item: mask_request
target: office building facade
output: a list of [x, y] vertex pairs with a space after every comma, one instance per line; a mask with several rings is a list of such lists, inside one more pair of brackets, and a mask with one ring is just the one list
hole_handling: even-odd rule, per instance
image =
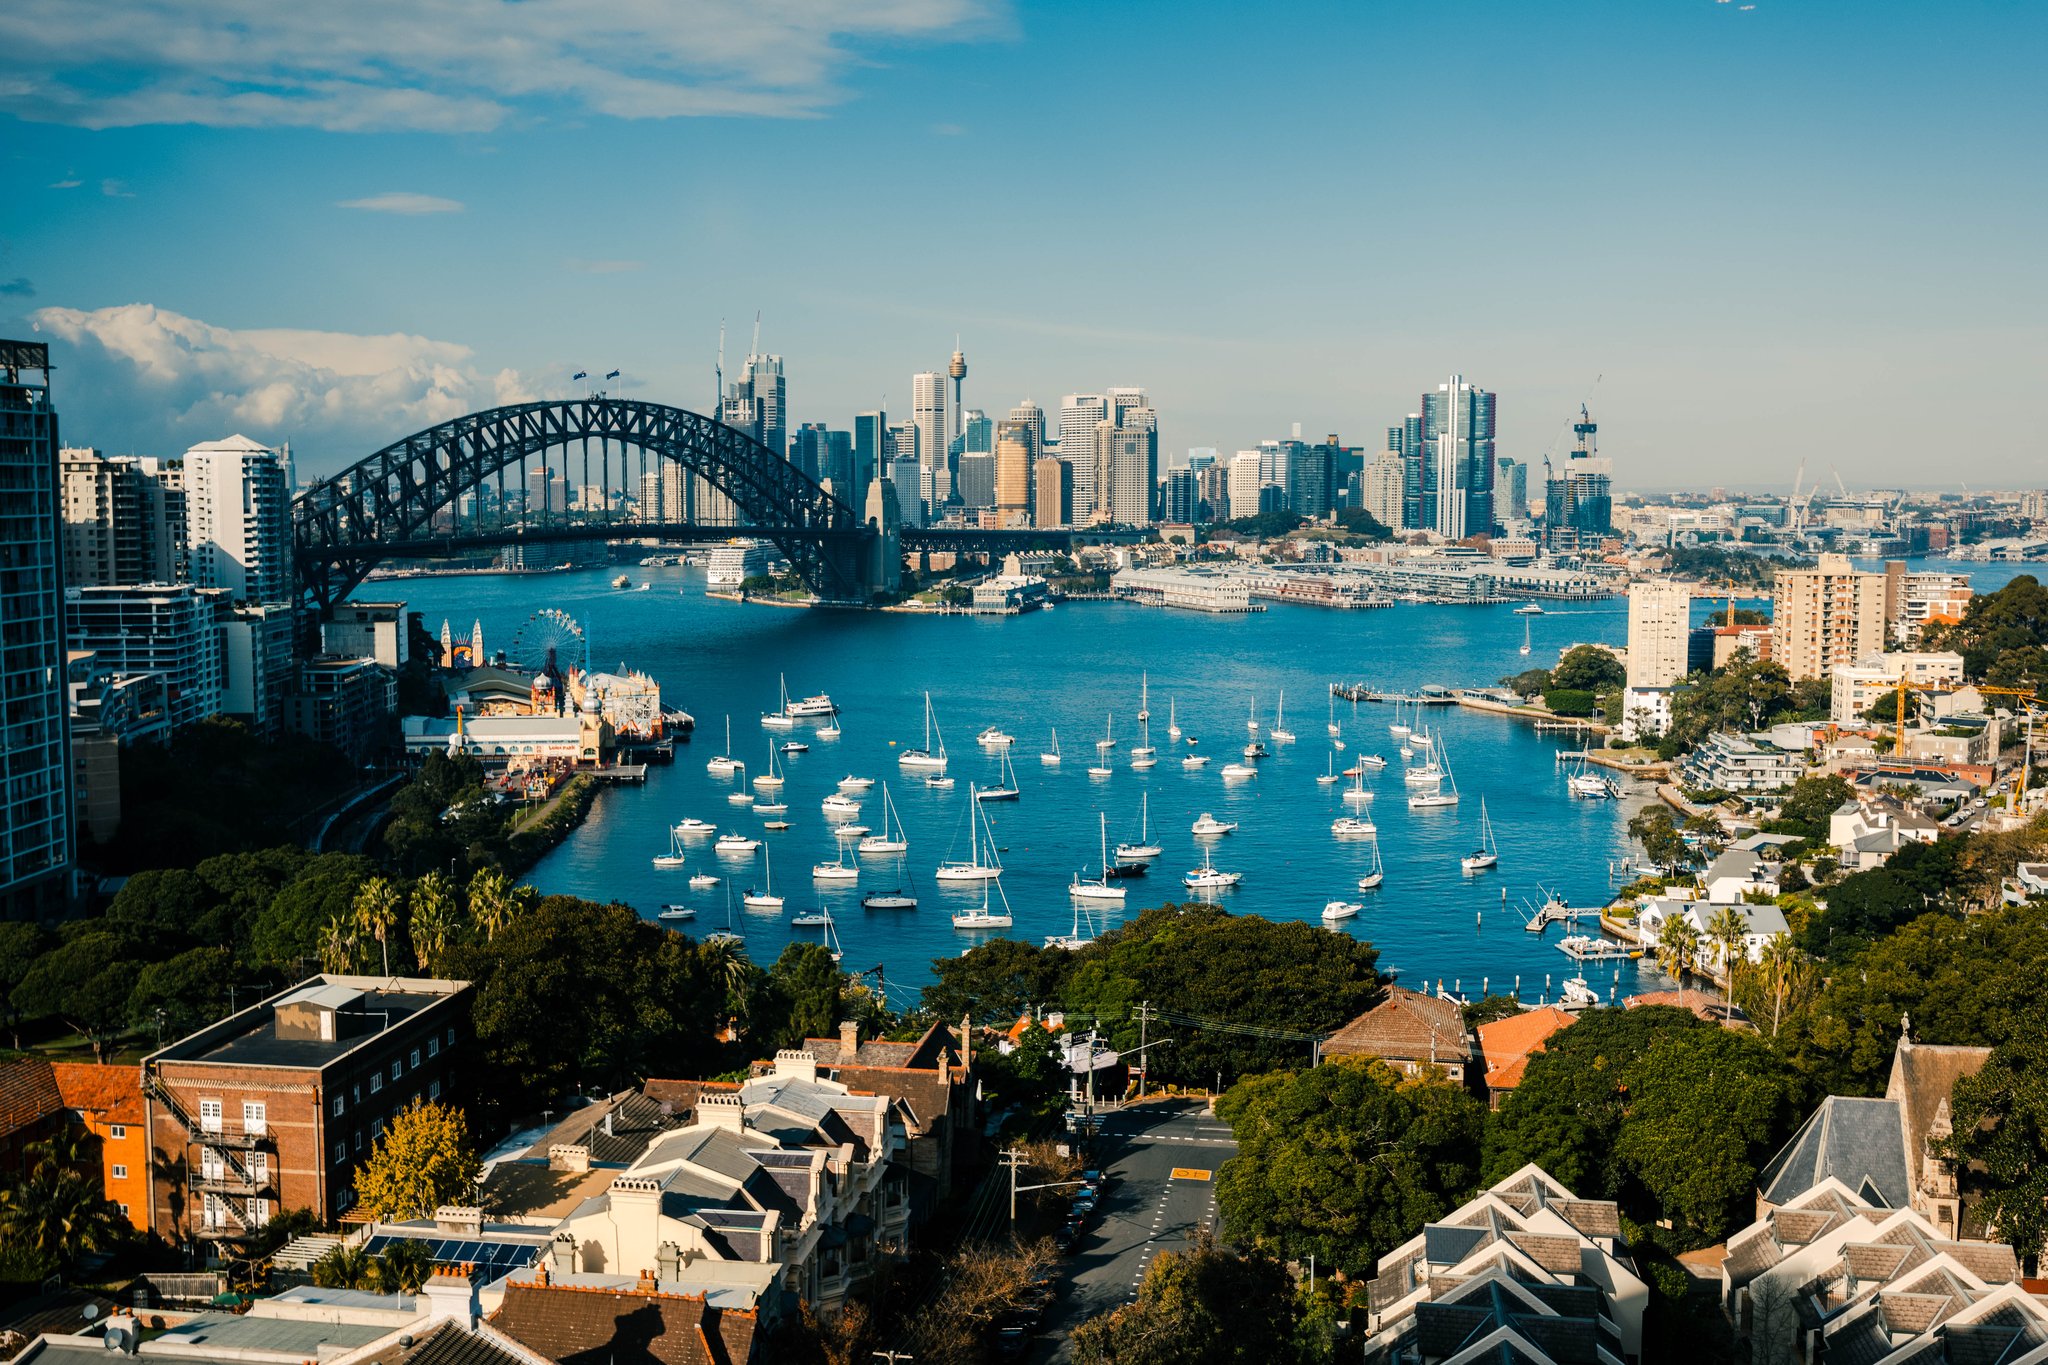
[[1390, 449], [1383, 452], [1363, 470], [1360, 479], [1360, 505], [1375, 520], [1391, 530], [1401, 530], [1405, 524], [1405, 464], [1398, 450]]
[[1428, 468], [1434, 477], [1434, 504], [1435, 517], [1429, 528], [1449, 540], [1491, 534], [1494, 522], [1494, 487], [1496, 468], [1496, 396], [1470, 384], [1460, 375], [1453, 375], [1433, 393], [1423, 394], [1423, 436], [1428, 448]]
[[1626, 684], [1630, 689], [1669, 688], [1683, 679], [1689, 671], [1692, 595], [1688, 584], [1663, 581], [1633, 583], [1628, 590]]
[[1037, 527], [1056, 528], [1072, 524], [1074, 500], [1072, 466], [1062, 458], [1050, 455], [1041, 457], [1034, 466], [1033, 481], [1034, 523]]
[[1110, 416], [1108, 399], [1104, 395], [1074, 394], [1063, 397], [1060, 413], [1059, 454], [1069, 465], [1072, 472], [1074, 509], [1084, 521], [1097, 505], [1095, 482], [1095, 433], [1100, 424]]
[[912, 410], [922, 474], [921, 483], [936, 520], [937, 508], [952, 496], [952, 476], [947, 463], [949, 446], [947, 383], [946, 376], [938, 372], [920, 372], [912, 377]]
[[1031, 478], [1033, 467], [1038, 457], [1037, 432], [1030, 421], [1014, 416], [998, 424], [995, 439], [995, 504], [1000, 526], [1023, 526], [1029, 524], [1032, 507]]
[[1238, 451], [1230, 460], [1228, 487], [1229, 519], [1237, 519], [1256, 515], [1260, 509], [1260, 490], [1263, 485], [1261, 452], [1255, 450]]
[[93, 586], [66, 589], [64, 609], [66, 631], [72, 649], [92, 651], [97, 665], [119, 675], [155, 674], [163, 678], [168, 692], [170, 727], [175, 731], [222, 713], [225, 660], [219, 616], [225, 605], [223, 592], [200, 590], [191, 584]]

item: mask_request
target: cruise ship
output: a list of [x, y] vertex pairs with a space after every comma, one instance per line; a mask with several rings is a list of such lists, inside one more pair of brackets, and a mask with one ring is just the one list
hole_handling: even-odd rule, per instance
[[765, 541], [750, 539], [737, 539], [726, 544], [713, 548], [709, 557], [706, 579], [707, 587], [713, 589], [737, 589], [747, 578], [769, 573], [775, 553], [773, 545]]

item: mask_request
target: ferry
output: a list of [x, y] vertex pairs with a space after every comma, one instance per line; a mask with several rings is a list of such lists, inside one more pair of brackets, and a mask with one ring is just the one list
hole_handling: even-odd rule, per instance
[[1515, 609], [1514, 614], [1528, 616], [1546, 614], [1544, 608], [1539, 604], [1531, 602]]
[[828, 694], [820, 693], [797, 700], [788, 701], [785, 705], [785, 713], [792, 716], [802, 717], [809, 716], [831, 716], [837, 713], [836, 705]]

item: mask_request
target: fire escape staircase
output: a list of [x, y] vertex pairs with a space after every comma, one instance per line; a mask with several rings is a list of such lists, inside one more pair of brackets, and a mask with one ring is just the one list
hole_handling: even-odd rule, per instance
[[[186, 1131], [189, 1143], [202, 1148], [201, 1162], [188, 1168], [188, 1187], [197, 1198], [201, 1220], [196, 1231], [205, 1238], [238, 1238], [252, 1235], [260, 1225], [250, 1205], [273, 1185], [272, 1163], [266, 1160], [262, 1174], [257, 1174], [247, 1156], [271, 1144], [269, 1132], [228, 1127], [224, 1122], [211, 1128], [192, 1117], [169, 1087], [153, 1071], [145, 1074], [144, 1091]], [[235, 1226], [215, 1225], [209, 1217], [215, 1206], [226, 1210]]]

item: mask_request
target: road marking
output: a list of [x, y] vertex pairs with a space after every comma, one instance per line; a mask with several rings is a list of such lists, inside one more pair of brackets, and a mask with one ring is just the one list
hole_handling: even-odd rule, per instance
[[1207, 1169], [1187, 1168], [1176, 1167], [1171, 1170], [1170, 1179], [1206, 1182], [1211, 1180], [1212, 1171]]

